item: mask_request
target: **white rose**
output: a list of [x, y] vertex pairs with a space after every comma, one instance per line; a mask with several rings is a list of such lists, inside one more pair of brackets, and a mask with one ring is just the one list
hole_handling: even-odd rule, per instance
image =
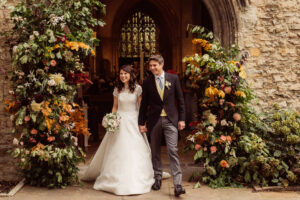
[[228, 124], [226, 120], [224, 119], [222, 120], [221, 121], [221, 126], [228, 126]]
[[37, 38], [39, 36], [39, 32], [37, 31], [33, 31], [33, 33]]
[[16, 138], [14, 138], [13, 141], [13, 145], [18, 145], [19, 143], [18, 139]]
[[209, 132], [212, 133], [214, 131], [214, 127], [213, 126], [209, 126], [205, 129]]
[[52, 86], [56, 85], [56, 82], [52, 79], [51, 78], [48, 82], [49, 87], [50, 86]]

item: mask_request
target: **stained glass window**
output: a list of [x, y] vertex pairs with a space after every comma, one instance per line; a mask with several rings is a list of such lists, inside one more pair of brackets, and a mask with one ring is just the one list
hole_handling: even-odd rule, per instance
[[135, 12], [123, 25], [121, 29], [120, 52], [120, 57], [127, 58], [135, 58], [139, 57], [141, 51], [145, 52], [145, 57], [149, 57], [151, 55], [156, 53], [157, 46], [156, 45], [156, 28], [154, 20], [149, 16], [141, 12]]

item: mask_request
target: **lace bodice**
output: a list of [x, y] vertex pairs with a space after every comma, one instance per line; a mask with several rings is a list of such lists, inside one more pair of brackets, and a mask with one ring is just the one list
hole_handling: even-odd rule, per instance
[[124, 89], [120, 92], [119, 93], [116, 87], [114, 90], [113, 95], [118, 98], [118, 112], [138, 112], [138, 105], [137, 100], [138, 96], [140, 96], [142, 92], [142, 89], [140, 85], [136, 85], [135, 91], [132, 94], [129, 89], [126, 88]]

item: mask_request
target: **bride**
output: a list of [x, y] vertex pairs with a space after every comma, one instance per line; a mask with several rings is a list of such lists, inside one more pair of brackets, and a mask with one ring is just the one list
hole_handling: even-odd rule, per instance
[[129, 65], [125, 65], [121, 67], [120, 74], [120, 78], [113, 92], [114, 100], [112, 112], [117, 112], [121, 117], [120, 126], [119, 130], [113, 133], [107, 133], [104, 137], [102, 142], [87, 169], [80, 172], [80, 179], [88, 181], [95, 180], [93, 188], [96, 190], [101, 190], [113, 193], [117, 195], [126, 195], [141, 194], [149, 192], [154, 181], [154, 174], [152, 166], [150, 149], [146, 135], [139, 132], [138, 123], [138, 112], [141, 100], [141, 96], [142, 90], [141, 86], [136, 83], [136, 77], [134, 73], [134, 69]]

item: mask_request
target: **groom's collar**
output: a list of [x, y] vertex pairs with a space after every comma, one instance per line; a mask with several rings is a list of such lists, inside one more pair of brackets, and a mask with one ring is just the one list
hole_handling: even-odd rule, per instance
[[157, 76], [158, 75], [154, 75], [155, 79], [157, 79], [159, 77], [163, 78], [164, 80], [165, 76], [165, 72], [163, 71], [161, 75]]

